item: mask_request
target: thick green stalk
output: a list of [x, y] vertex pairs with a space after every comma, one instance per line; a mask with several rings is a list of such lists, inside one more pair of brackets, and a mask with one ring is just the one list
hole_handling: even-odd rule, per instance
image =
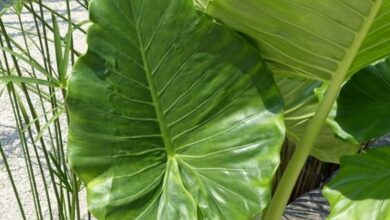
[[[312, 149], [314, 143], [330, 111], [336, 99], [344, 78], [342, 79], [331, 83], [323, 100], [320, 104], [316, 113], [307, 128], [306, 133], [304, 137], [301, 142], [297, 145], [296, 149], [281, 179], [274, 196], [272, 200], [265, 216], [265, 219], [270, 220], [277, 220], [281, 219], [284, 209], [287, 203], [291, 193], [295, 185], [297, 179]], [[334, 77], [337, 78], [342, 78], [340, 77]]]
[[324, 97], [320, 103], [313, 118], [311, 120], [301, 141], [297, 145], [296, 149], [282, 177], [264, 217], [267, 220], [280, 220], [283, 214], [286, 205], [301, 171], [312, 149], [316, 139], [336, 100], [343, 83], [356, 56], [381, 6], [382, 6], [383, 0], [378, 0], [373, 3], [370, 13], [366, 18], [360, 30], [357, 34], [350, 48], [347, 50], [343, 59], [334, 73]]

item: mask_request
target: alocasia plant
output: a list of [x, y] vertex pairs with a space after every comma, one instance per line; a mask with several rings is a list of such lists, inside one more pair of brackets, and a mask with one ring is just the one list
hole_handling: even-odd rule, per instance
[[266, 207], [271, 196], [271, 180], [279, 162], [279, 151], [284, 138], [284, 130], [281, 99], [271, 74], [254, 48], [238, 35], [215, 24], [207, 16], [196, 12], [191, 1], [179, 0], [93, 0], [90, 5], [90, 17], [93, 24], [88, 33], [88, 53], [79, 60], [69, 81], [67, 102], [70, 113], [69, 154], [70, 164], [87, 186], [89, 207], [92, 213], [100, 219], [250, 219]]
[[327, 84], [327, 90], [317, 108], [316, 112], [306, 127], [306, 131], [298, 145], [291, 161], [285, 172], [265, 217], [267, 219], [279, 219], [282, 214], [284, 206], [287, 202], [290, 193], [307, 157], [310, 153], [317, 137], [321, 132], [323, 125], [332, 109], [342, 85], [353, 73], [375, 61], [390, 55], [389, 33], [390, 29], [388, 22], [390, 18], [390, 0], [368, 0], [346, 1], [339, 0], [321, 1], [295, 0], [290, 1], [244, 0], [195, 0], [197, 7], [226, 25], [248, 35], [257, 41], [259, 49], [264, 57], [273, 68], [275, 72], [287, 73], [292, 76], [304, 77], [321, 81]]
[[332, 206], [330, 215], [328, 217], [329, 220], [338, 220], [351, 219], [355, 220], [378, 219], [389, 219], [390, 215], [390, 192], [389, 188], [390, 178], [390, 146], [378, 149], [371, 149], [361, 155], [349, 156], [344, 157], [341, 162], [341, 168], [339, 174], [324, 188], [324, 194]]
[[325, 1], [297, 0], [282, 0], [278, 1], [258, 0], [195, 0], [202, 10], [229, 26], [247, 34], [257, 40], [263, 57], [274, 67], [287, 71], [294, 75], [307, 77], [324, 81], [330, 81], [335, 78], [354, 73], [358, 70], [379, 59], [388, 56], [390, 49], [389, 38], [390, 27], [387, 23], [390, 19], [390, 0], [329, 0]]
[[370, 140], [370, 139], [382, 136], [390, 132], [390, 59], [363, 69], [353, 76], [343, 88], [338, 99], [338, 111], [335, 119], [343, 129], [354, 136], [358, 141], [362, 142]]
[[[276, 80], [285, 101], [285, 106], [284, 111], [285, 115], [286, 135], [289, 140], [294, 143], [299, 143], [305, 133], [307, 124], [315, 113], [322, 95], [322, 88], [320, 82], [307, 79], [284, 77], [276, 75]], [[352, 138], [345, 136], [335, 135], [336, 126], [338, 126], [334, 121], [336, 111], [327, 118], [327, 123], [323, 125], [321, 131], [317, 137], [312, 150], [311, 151], [311, 155], [323, 161], [335, 163], [339, 163], [341, 157], [347, 155], [355, 154], [360, 149], [360, 145]], [[340, 134], [343, 130], [338, 128], [337, 133]], [[321, 92], [315, 92], [319, 89]]]
[[[329, 220], [344, 219], [364, 220], [367, 219], [388, 219], [390, 215], [390, 193], [389, 189], [390, 177], [390, 148], [389, 146], [377, 149], [371, 149], [361, 155], [349, 156], [342, 159], [341, 164], [341, 169], [337, 176], [324, 188], [324, 194], [331, 204], [331, 212], [329, 216]], [[343, 88], [338, 99], [338, 112], [336, 119], [341, 127], [353, 135], [360, 141], [369, 140], [370, 138], [377, 137], [390, 132], [390, 125], [389, 121], [390, 115], [390, 69], [389, 60], [388, 60], [363, 69], [354, 75]]]
[[[310, 153], [325, 161], [338, 162], [341, 156], [356, 153], [361, 142], [385, 133], [390, 125], [379, 126], [381, 117], [388, 117], [389, 90], [388, 63], [360, 70], [372, 63], [390, 55], [390, 0], [319, 1], [305, 0], [194, 0], [195, 8], [191, 0], [92, 0], [90, 6], [90, 18], [93, 24], [88, 33], [88, 52], [77, 63], [68, 84], [67, 102], [70, 114], [69, 157], [71, 165], [87, 186], [89, 206], [92, 213], [100, 219], [250, 219], [258, 215], [270, 220], [279, 220], [300, 171]], [[288, 139], [298, 145], [266, 213], [263, 213], [271, 196], [270, 183], [279, 162], [279, 152], [286, 130]], [[368, 115], [370, 131], [355, 122], [360, 115]], [[283, 121], [282, 98], [284, 102], [286, 129]], [[337, 179], [329, 187], [337, 191]], [[231, 28], [248, 36], [244, 37], [230, 30]], [[344, 88], [336, 102], [339, 92], [344, 84]], [[247, 37], [255, 42], [257, 49]], [[195, 7], [208, 15], [196, 11]]]

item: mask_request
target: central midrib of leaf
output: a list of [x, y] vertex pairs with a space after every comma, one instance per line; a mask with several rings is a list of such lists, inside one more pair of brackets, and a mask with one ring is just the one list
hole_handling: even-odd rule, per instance
[[147, 58], [145, 49], [140, 30], [139, 21], [138, 21], [136, 25], [136, 29], [139, 46], [142, 59], [146, 76], [155, 108], [157, 118], [165, 148], [166, 148], [168, 158], [172, 158], [174, 156], [175, 152], [171, 139], [168, 126], [167, 125], [166, 119], [157, 91], [154, 79], [152, 74], [150, 70], [150, 66]]
[[359, 32], [356, 33], [355, 38], [351, 45], [350, 49], [347, 50], [345, 55], [343, 59], [340, 63], [339, 66], [333, 75], [333, 81], [344, 81], [346, 76], [352, 65], [352, 64], [358, 53], [364, 40], [368, 33], [383, 3], [383, 0], [375, 0], [377, 1], [373, 1], [373, 4], [370, 11], [368, 15], [365, 19], [361, 27]]

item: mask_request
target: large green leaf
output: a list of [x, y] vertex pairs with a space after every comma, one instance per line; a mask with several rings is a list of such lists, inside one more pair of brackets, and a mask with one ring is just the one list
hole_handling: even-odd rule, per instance
[[284, 138], [284, 127], [281, 112], [281, 98], [271, 75], [254, 49], [241, 37], [216, 25], [204, 15], [197, 14], [190, 0], [93, 0], [90, 5], [90, 17], [93, 23], [88, 34], [88, 53], [77, 62], [69, 82], [67, 101], [70, 113], [69, 150], [69, 159], [72, 167], [87, 186], [89, 210], [100, 219], [248, 219], [261, 212], [267, 204], [271, 194], [270, 187], [273, 174], [279, 162], [279, 151]]
[[353, 73], [369, 64], [390, 54], [390, 27], [389, 23], [390, 17], [390, 0], [295, 0], [279, 0], [275, 1], [265, 0], [194, 0], [199, 8], [227, 25], [252, 37], [258, 41], [260, 49], [265, 59], [272, 63], [275, 68], [289, 71], [293, 74], [320, 80], [327, 81], [336, 75], [344, 76], [345, 72]]
[[362, 142], [374, 138], [380, 137], [390, 132], [390, 60], [388, 60], [363, 69], [351, 78], [342, 89], [338, 99], [338, 104], [336, 120], [343, 129], [355, 137], [358, 141]]
[[[280, 89], [285, 101], [285, 115], [286, 133], [289, 140], [296, 144], [301, 140], [306, 131], [306, 128], [309, 121], [314, 115], [319, 103], [319, 99], [316, 95], [314, 91], [319, 90], [320, 82], [308, 79], [290, 78], [276, 75], [277, 84]], [[337, 124], [333, 119], [335, 112], [335, 108], [328, 118], [326, 123], [322, 128], [317, 138], [311, 153], [315, 157], [323, 161], [335, 163], [339, 163], [341, 157], [347, 155], [355, 154], [359, 150], [360, 146], [356, 141], [344, 135], [340, 136], [336, 135], [345, 132], [341, 129], [337, 129], [336, 132], [331, 128], [337, 128]]]
[[331, 212], [327, 219], [332, 220], [390, 220], [390, 214], [390, 147], [385, 147], [376, 149], [369, 150], [365, 153], [353, 156], [347, 156], [341, 159], [341, 168], [337, 176], [324, 188], [324, 194], [331, 204]]

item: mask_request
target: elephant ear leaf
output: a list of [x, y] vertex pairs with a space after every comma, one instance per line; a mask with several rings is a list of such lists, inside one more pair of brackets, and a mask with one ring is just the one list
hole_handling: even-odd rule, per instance
[[337, 175], [324, 189], [324, 195], [330, 203], [331, 207], [331, 211], [328, 220], [364, 220], [368, 219], [383, 220], [388, 220], [390, 215], [390, 192], [389, 188], [390, 178], [390, 147], [383, 147], [369, 150], [365, 153], [352, 156], [347, 156], [341, 159], [341, 169]]
[[271, 74], [261, 61], [257, 52], [241, 37], [216, 25], [206, 16], [197, 13], [191, 1], [181, 0], [92, 0], [90, 4], [90, 18], [93, 23], [88, 33], [88, 53], [78, 60], [68, 84], [67, 102], [70, 114], [69, 145], [69, 160], [72, 167], [87, 186], [89, 209], [98, 219], [250, 219], [266, 207], [271, 194], [272, 177], [279, 162], [279, 151], [284, 138], [284, 130], [281, 99]]
[[[285, 108], [285, 117], [286, 135], [293, 144], [299, 143], [306, 131], [307, 124], [313, 116], [320, 102], [320, 98], [317, 91], [323, 88], [325, 86], [321, 86], [321, 82], [309, 79], [291, 78], [275, 74], [275, 79], [280, 90], [284, 98]], [[311, 155], [322, 161], [334, 163], [339, 163], [342, 156], [349, 155], [357, 153], [361, 146], [355, 141], [343, 136], [336, 135], [335, 130], [338, 135], [344, 130], [340, 129], [333, 129], [338, 126], [334, 120], [335, 110], [330, 113], [318, 136], [311, 152]]]
[[356, 138], [360, 142], [364, 142], [374, 138], [380, 137], [390, 132], [390, 61], [389, 59], [372, 66], [366, 67], [354, 75], [346, 84], [342, 89], [338, 99], [338, 104], [336, 117], [335, 119], [342, 128]]
[[326, 82], [336, 77], [344, 77], [347, 73], [352, 74], [373, 62], [388, 56], [390, 52], [390, 26], [388, 22], [390, 18], [390, 0], [384, 0], [329, 0], [323, 1], [301, 0], [281, 0], [277, 1], [261, 0], [194, 0], [197, 7], [228, 26], [244, 33], [255, 39], [258, 43], [263, 56], [275, 69], [287, 71], [296, 76], [302, 76]]

